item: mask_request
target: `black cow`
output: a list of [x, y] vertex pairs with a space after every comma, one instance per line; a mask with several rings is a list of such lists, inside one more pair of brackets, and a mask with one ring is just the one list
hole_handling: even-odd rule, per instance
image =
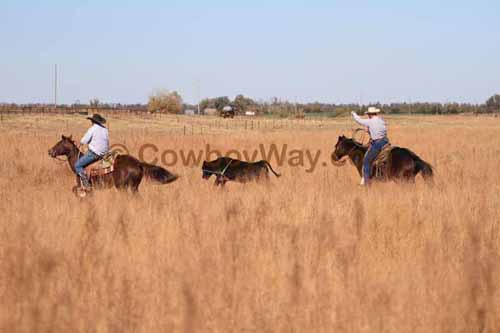
[[280, 177], [280, 174], [276, 173], [268, 162], [264, 160], [252, 163], [226, 157], [221, 157], [212, 161], [204, 161], [202, 168], [203, 173], [202, 175], [203, 179], [208, 179], [213, 175], [217, 176], [214, 185], [223, 185], [228, 181], [236, 181], [241, 183], [245, 183], [253, 180], [257, 180], [263, 175], [267, 180], [269, 177], [269, 170], [271, 170], [276, 177]]

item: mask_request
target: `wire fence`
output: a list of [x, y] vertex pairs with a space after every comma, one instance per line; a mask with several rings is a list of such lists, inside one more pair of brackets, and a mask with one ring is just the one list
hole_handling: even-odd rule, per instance
[[[238, 116], [234, 118], [224, 118], [216, 116], [194, 115], [174, 115], [157, 113], [153, 114], [141, 112], [118, 110], [107, 110], [99, 109], [98, 112], [106, 118], [111, 129], [118, 129], [130, 126], [134, 128], [140, 127], [152, 131], [180, 135], [195, 135], [241, 133], [253, 131], [267, 132], [274, 131], [286, 131], [336, 128], [349, 125], [348, 119], [344, 118], [313, 117], [291, 118], [281, 118], [265, 116]], [[25, 119], [25, 123], [32, 122], [34, 126], [43, 122], [63, 122], [65, 130], [69, 130], [72, 124], [76, 124], [75, 120], [82, 120], [88, 115], [97, 111], [97, 109], [91, 109], [84, 111], [54, 112], [53, 109], [46, 112], [22, 110], [0, 110], [0, 122], [12, 118]]]

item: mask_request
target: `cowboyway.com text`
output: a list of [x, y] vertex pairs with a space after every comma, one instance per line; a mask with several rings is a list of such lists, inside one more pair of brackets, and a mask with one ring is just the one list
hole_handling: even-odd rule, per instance
[[[166, 167], [172, 166], [180, 164], [187, 167], [201, 166], [204, 160], [209, 161], [225, 156], [249, 162], [253, 162], [261, 160], [266, 160], [274, 165], [281, 166], [286, 164], [293, 167], [304, 168], [305, 172], [310, 173], [314, 172], [319, 165], [322, 153], [320, 150], [290, 148], [287, 144], [280, 145], [274, 144], [259, 144], [257, 148], [249, 150], [245, 149], [240, 150], [234, 149], [223, 151], [211, 147], [210, 144], [206, 144], [204, 149], [196, 150], [189, 150], [161, 149], [156, 145], [148, 143], [141, 146], [138, 153], [138, 158], [142, 161], [153, 164], [160, 164]], [[129, 152], [126, 146], [121, 144], [116, 144], [111, 146], [112, 151], [123, 154], [128, 154]], [[330, 159], [329, 158], [320, 165], [326, 167]]]

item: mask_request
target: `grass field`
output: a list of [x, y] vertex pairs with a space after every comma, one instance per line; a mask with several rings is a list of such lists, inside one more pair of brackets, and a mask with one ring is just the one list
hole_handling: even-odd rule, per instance
[[177, 182], [162, 186], [142, 183], [138, 197], [112, 190], [99, 192], [87, 200], [80, 200], [70, 193], [75, 181], [67, 166], [48, 158], [47, 151], [64, 133], [80, 139], [89, 124], [82, 116], [3, 116], [0, 125], [0, 331], [5, 332], [178, 332], [492, 332], [500, 330], [500, 171], [500, 119], [479, 117], [389, 117], [391, 142], [410, 148], [435, 167], [435, 185], [427, 186], [419, 176], [415, 184], [378, 183], [368, 189], [357, 186], [359, 178], [353, 166], [333, 167], [328, 159], [339, 134], [349, 134], [354, 124], [350, 119], [326, 120], [256, 120], [252, 127], [242, 119], [224, 120], [213, 118], [168, 117], [145, 119], [109, 115], [112, 143], [122, 143], [136, 157], [145, 143], [155, 144], [159, 151], [148, 150], [147, 159], [159, 158], [164, 150], [197, 151], [207, 146], [223, 151], [256, 149], [260, 144], [321, 153], [314, 171], [307, 164], [295, 166], [270, 160], [283, 177], [271, 177], [270, 183], [229, 184], [223, 189], [213, 187], [213, 180], [203, 181], [200, 167], [178, 163], [167, 168], [181, 176]]

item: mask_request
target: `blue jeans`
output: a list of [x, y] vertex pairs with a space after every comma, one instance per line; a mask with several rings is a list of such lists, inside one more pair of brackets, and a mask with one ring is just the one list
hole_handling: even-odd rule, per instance
[[103, 158], [90, 150], [82, 156], [78, 160], [75, 164], [75, 170], [77, 174], [80, 178], [84, 187], [88, 187], [90, 186], [90, 182], [88, 177], [85, 171], [85, 167]]
[[388, 142], [388, 138], [384, 138], [372, 141], [371, 145], [367, 152], [365, 154], [363, 164], [363, 176], [366, 184], [368, 183], [371, 177], [371, 166], [373, 161], [375, 160], [382, 149]]

